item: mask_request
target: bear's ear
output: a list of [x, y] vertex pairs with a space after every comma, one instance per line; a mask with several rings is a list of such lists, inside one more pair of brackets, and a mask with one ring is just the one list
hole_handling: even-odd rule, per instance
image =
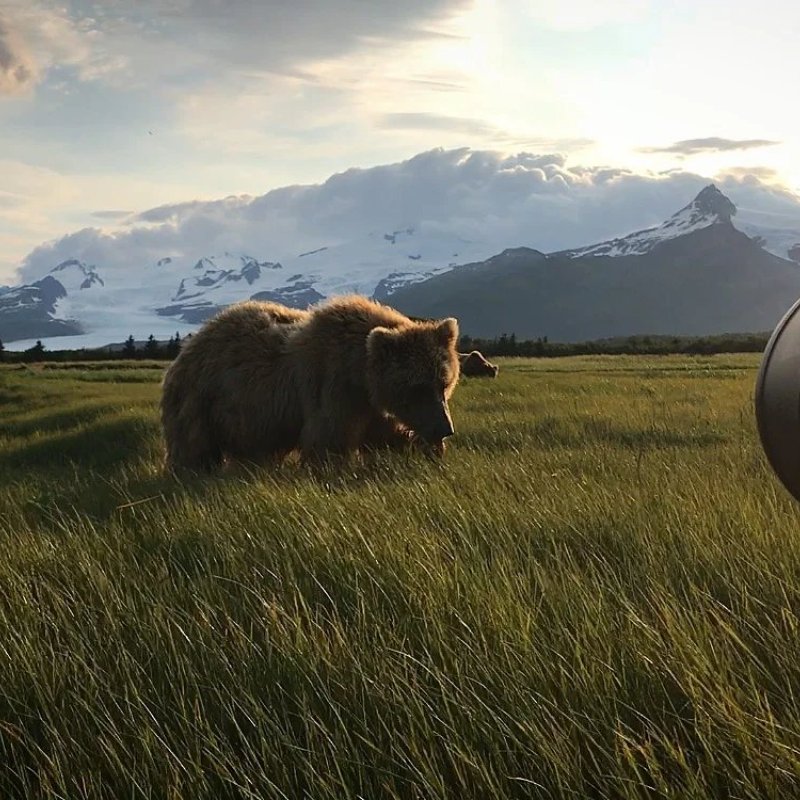
[[437, 324], [436, 331], [437, 337], [441, 344], [448, 347], [458, 339], [459, 332], [458, 323], [455, 318], [448, 318], [441, 321]]
[[376, 355], [389, 353], [398, 339], [398, 331], [380, 326], [372, 329], [367, 336], [367, 353], [374, 356]]

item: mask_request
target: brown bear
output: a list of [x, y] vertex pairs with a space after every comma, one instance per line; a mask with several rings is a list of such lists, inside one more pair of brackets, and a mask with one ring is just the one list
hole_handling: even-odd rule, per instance
[[461, 374], [465, 376], [474, 377], [488, 377], [495, 378], [499, 372], [499, 367], [487, 361], [479, 351], [473, 351], [467, 354], [465, 353], [458, 353], [460, 364]]
[[231, 459], [261, 462], [282, 457], [299, 448], [302, 458], [315, 460], [329, 454], [347, 454], [378, 447], [402, 447], [414, 442], [435, 455], [444, 452], [444, 440], [454, 433], [448, 403], [460, 375], [456, 344], [459, 330], [455, 318], [418, 323], [390, 308], [358, 296], [345, 296], [301, 312], [274, 304], [249, 301], [230, 306], [208, 321], [187, 343], [165, 374], [160, 407], [169, 468], [209, 469]]

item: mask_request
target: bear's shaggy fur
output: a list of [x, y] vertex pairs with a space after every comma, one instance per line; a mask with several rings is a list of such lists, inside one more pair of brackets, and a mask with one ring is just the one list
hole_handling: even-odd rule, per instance
[[350, 454], [360, 449], [421, 443], [428, 452], [442, 454], [445, 439], [454, 432], [447, 404], [460, 375], [457, 347], [458, 327], [455, 319], [417, 323], [392, 309], [358, 296], [342, 297], [302, 312], [275, 304], [249, 301], [229, 307], [210, 320], [186, 343], [164, 377], [161, 412], [169, 468], [209, 469], [229, 459], [265, 462], [299, 449], [304, 459], [316, 459], [329, 454]]
[[289, 324], [307, 319], [309, 315], [308, 311], [288, 307], [277, 303], [265, 301], [244, 301], [238, 305], [243, 306], [255, 305], [261, 313], [278, 323]]
[[467, 354], [465, 353], [458, 353], [460, 364], [461, 374], [465, 376], [474, 377], [486, 377], [495, 378], [499, 370], [499, 367], [487, 361], [479, 351], [473, 351]]

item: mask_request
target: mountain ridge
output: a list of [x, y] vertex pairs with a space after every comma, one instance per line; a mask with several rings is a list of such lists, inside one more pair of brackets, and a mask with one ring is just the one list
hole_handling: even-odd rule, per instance
[[519, 253], [471, 265], [397, 292], [391, 299], [398, 310], [418, 316], [456, 315], [464, 332], [483, 338], [510, 332], [521, 338], [547, 337], [552, 341], [570, 342], [635, 335], [702, 335], [772, 329], [785, 311], [800, 294], [800, 267], [768, 252], [728, 222], [721, 221], [663, 241], [654, 241], [648, 252], [625, 255], [587, 255]]
[[[752, 287], [739, 268], [744, 257], [752, 270], [767, 269], [780, 274], [784, 293], [794, 291], [793, 275], [800, 277], [798, 265], [767, 250], [767, 238], [742, 232], [732, 221], [737, 214], [736, 205], [712, 183], [661, 224], [579, 248], [546, 253], [529, 247], [494, 248], [492, 243], [409, 226], [372, 233], [360, 240], [306, 250], [279, 262], [224, 250], [220, 255], [162, 254], [140, 269], [107, 274], [103, 267], [73, 258], [62, 260], [37, 282], [0, 289], [0, 338], [14, 349], [27, 347], [35, 337], [45, 341], [66, 336], [63, 347], [98, 346], [130, 335], [185, 335], [225, 305], [247, 298], [270, 300], [301, 308], [335, 294], [358, 292], [422, 316], [422, 309], [440, 309], [443, 315], [463, 316], [462, 328], [474, 336], [514, 330], [518, 335], [575, 335], [570, 330], [582, 330], [582, 338], [599, 338], [610, 325], [602, 320], [613, 316], [625, 330], [613, 329], [609, 335], [656, 334], [657, 330], [630, 329], [631, 323], [648, 321], [619, 306], [619, 297], [630, 297], [633, 286], [646, 297], [649, 290], [634, 270], [649, 272], [670, 243], [682, 242], [699, 262], [716, 264], [720, 281], [724, 275], [721, 255], [755, 299], [773, 289]], [[499, 279], [510, 283], [511, 298], [497, 297], [494, 303], [514, 309], [517, 296], [530, 295], [533, 278], [538, 281], [537, 295], [528, 299], [543, 320], [548, 318], [543, 299], [548, 297], [585, 321], [580, 325], [555, 325], [551, 331], [538, 332], [524, 319], [499, 317], [501, 312], [486, 304], [482, 320], [471, 310], [476, 301], [469, 292], [493, 293]], [[564, 279], [572, 275], [571, 292], [578, 298], [589, 285], [606, 306], [604, 313], [566, 301]], [[690, 292], [694, 278], [681, 267], [681, 282], [674, 290]], [[769, 300], [769, 314], [753, 317], [769, 324], [777, 302]], [[671, 283], [656, 273], [662, 292], [674, 294]], [[485, 275], [491, 276], [486, 289], [475, 289]], [[763, 267], [775, 258], [783, 267]], [[749, 318], [744, 309], [740, 331]], [[587, 323], [595, 319], [596, 331]]]

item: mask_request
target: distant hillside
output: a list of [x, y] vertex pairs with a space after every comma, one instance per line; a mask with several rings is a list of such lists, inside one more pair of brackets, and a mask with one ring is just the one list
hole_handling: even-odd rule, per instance
[[497, 256], [398, 290], [391, 296], [391, 303], [406, 313], [434, 317], [451, 315], [458, 317], [462, 330], [473, 336], [491, 337], [504, 332], [527, 338], [546, 336], [553, 340], [570, 342], [638, 334], [699, 335], [751, 330], [771, 330], [800, 293], [800, 266], [770, 253], [726, 220], [721, 220], [671, 238], [657, 240], [640, 255], [545, 254], [529, 249], [508, 250]]

